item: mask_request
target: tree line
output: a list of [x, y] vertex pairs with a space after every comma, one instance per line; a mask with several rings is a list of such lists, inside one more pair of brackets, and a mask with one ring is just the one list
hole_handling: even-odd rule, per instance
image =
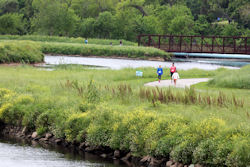
[[250, 36], [250, 4], [249, 0], [0, 0], [0, 34], [14, 34], [19, 35], [32, 34], [49, 35], [92, 38], [100, 38], [123, 39], [135, 41], [138, 34], [148, 34], [201, 35], [214, 35], [237, 36]]

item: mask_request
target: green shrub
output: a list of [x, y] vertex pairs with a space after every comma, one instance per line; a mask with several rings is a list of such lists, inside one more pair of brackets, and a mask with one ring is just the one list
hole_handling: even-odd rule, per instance
[[[36, 130], [40, 134], [50, 132], [59, 137], [66, 138], [67, 141], [74, 142], [88, 142], [92, 145], [105, 146], [115, 149], [131, 152], [136, 156], [151, 155], [157, 157], [166, 157], [185, 164], [198, 163], [207, 166], [236, 166], [243, 167], [249, 164], [249, 151], [250, 131], [246, 126], [229, 127], [223, 119], [216, 117], [212, 115], [207, 118], [201, 118], [196, 121], [192, 121], [181, 115], [164, 109], [165, 113], [155, 112], [155, 110], [140, 108], [126, 108], [126, 110], [119, 105], [110, 106], [110, 103], [104, 102], [95, 103], [97, 99], [87, 102], [86, 97], [81, 97], [74, 95], [80, 99], [72, 105], [72, 108], [68, 108], [63, 105], [65, 99], [56, 97], [53, 101], [50, 97], [46, 97], [39, 95], [34, 97], [27, 95], [20, 95], [6, 89], [0, 89], [0, 120], [6, 123], [25, 126], [32, 130]], [[92, 87], [92, 82], [86, 83], [83, 87], [88, 84], [91, 91], [98, 87]], [[112, 87], [115, 91], [119, 92], [119, 84], [118, 88]], [[65, 82], [70, 88], [71, 82]], [[111, 88], [105, 87], [109, 93]], [[101, 88], [99, 88], [99, 93], [103, 93]], [[83, 104], [83, 109], [80, 103], [84, 100]], [[38, 88], [38, 93], [42, 93]], [[66, 95], [73, 92], [69, 91]], [[159, 107], [164, 106], [160, 103]]]
[[112, 133], [112, 137], [110, 140], [110, 146], [115, 149], [126, 150], [126, 151], [130, 150], [136, 155], [143, 155], [144, 153], [145, 140], [143, 138], [144, 128], [153, 121], [156, 119], [155, 115], [151, 113], [147, 113], [147, 112], [141, 109], [137, 109], [139, 110], [132, 111], [123, 115], [119, 114], [119, 118], [117, 122], [113, 123], [112, 127], [113, 131]]
[[229, 167], [241, 167], [250, 166], [250, 151], [249, 153], [250, 147], [250, 137], [248, 132], [248, 136], [241, 136], [234, 138], [233, 150], [232, 151], [228, 156], [226, 161], [226, 165]]
[[85, 141], [86, 132], [92, 118], [90, 114], [86, 113], [81, 113], [83, 114], [75, 114], [69, 117], [65, 124], [66, 124], [65, 131], [66, 139], [69, 141], [73, 141], [75, 140], [79, 142], [84, 141]]
[[17, 125], [18, 126], [22, 125], [22, 120], [25, 113], [25, 112], [29, 111], [34, 101], [34, 100], [31, 96], [23, 95], [19, 95], [21, 96], [13, 97], [10, 102], [5, 102], [5, 103], [0, 109], [0, 118], [5, 122], [9, 124]]
[[0, 63], [34, 63], [43, 62], [43, 55], [39, 46], [33, 42], [22, 42], [24, 41], [6, 42], [6, 41], [0, 43]]
[[39, 129], [44, 131], [45, 132], [53, 132], [54, 135], [58, 137], [62, 137], [65, 135], [64, 132], [65, 125], [63, 120], [64, 120], [67, 118], [64, 111], [61, 110], [57, 108], [53, 108], [55, 109], [47, 110], [43, 112], [38, 116], [35, 125], [36, 123], [36, 129], [39, 130]]
[[110, 110], [108, 107], [103, 104], [104, 106], [101, 107], [96, 109], [97, 112], [93, 113], [93, 114], [97, 115], [98, 113], [98, 117], [95, 117], [91, 122], [87, 130], [87, 141], [94, 145], [109, 146], [109, 140], [111, 139], [112, 129], [112, 125], [119, 120], [119, 114], [118, 116], [115, 112], [111, 111]]

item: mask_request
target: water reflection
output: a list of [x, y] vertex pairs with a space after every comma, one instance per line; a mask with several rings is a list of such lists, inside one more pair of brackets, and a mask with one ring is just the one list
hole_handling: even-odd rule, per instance
[[121, 165], [119, 161], [113, 162], [109, 162], [94, 155], [86, 153], [78, 154], [78, 152], [71, 151], [60, 148], [52, 148], [47, 146], [46, 150], [36, 143], [32, 143], [33, 146], [23, 142], [18, 144], [14, 143], [17, 142], [10, 139], [6, 139], [2, 140], [1, 138], [0, 143], [0, 166], [7, 167], [64, 167], [123, 167], [126, 165]]

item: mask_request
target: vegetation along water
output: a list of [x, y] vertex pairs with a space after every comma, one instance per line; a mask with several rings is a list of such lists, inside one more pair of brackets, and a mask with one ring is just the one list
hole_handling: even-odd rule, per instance
[[[250, 120], [249, 112], [250, 105], [249, 86], [249, 65], [239, 70], [219, 69], [215, 71], [193, 70], [179, 71], [181, 78], [206, 77], [216, 77], [212, 82], [199, 84], [193, 88], [184, 90], [169, 88], [162, 89], [154, 88], [143, 88], [144, 83], [155, 79], [155, 68], [144, 68], [144, 78], [135, 77], [135, 69], [110, 70], [106, 69], [102, 70], [82, 68], [81, 66], [60, 66], [54, 71], [44, 71], [25, 65], [17, 67], [0, 67], [1, 80], [0, 85], [0, 120], [7, 124], [26, 127], [32, 132], [37, 131], [39, 135], [49, 132], [60, 138], [64, 138], [71, 142], [87, 142], [91, 145], [107, 147], [113, 150], [120, 150], [131, 153], [135, 156], [140, 156], [150, 155], [156, 157], [168, 157], [173, 160], [185, 164], [197, 163], [209, 166], [217, 165], [222, 166], [249, 166]], [[241, 73], [243, 82], [237, 82], [233, 84], [225, 77], [232, 72]], [[223, 78], [219, 76], [225, 76], [224, 85], [219, 84]], [[239, 77], [233, 74], [232, 79]]]
[[[102, 157], [124, 158], [129, 161], [136, 160], [145, 166], [161, 165], [166, 166], [181, 166], [193, 164], [197, 166], [209, 166], [250, 167], [250, 66], [246, 66], [239, 69], [220, 69], [208, 71], [196, 69], [188, 70], [177, 70], [181, 78], [212, 78], [209, 82], [201, 83], [185, 89], [170, 88], [152, 88], [144, 87], [145, 83], [154, 81], [156, 77], [156, 68], [128, 68], [116, 70], [108, 69], [92, 69], [75, 65], [59, 65], [52, 71], [35, 68], [25, 64], [44, 62], [44, 54], [57, 55], [66, 55], [137, 58], [142, 59], [152, 58], [156, 59], [167, 60], [171, 58], [171, 54], [155, 48], [137, 47], [137, 35], [144, 34], [200, 35], [207, 36], [238, 36], [249, 37], [250, 29], [249, 0], [121, 0], [0, 0], [0, 63], [6, 65], [0, 65], [0, 132], [4, 134], [15, 134], [20, 137], [27, 132], [26, 138], [47, 142], [53, 139], [58, 143], [68, 147], [73, 145], [85, 151], [98, 150]], [[135, 77], [135, 70], [143, 71], [143, 77]], [[170, 78], [168, 72], [164, 71], [163, 79]], [[222, 42], [211, 40], [207, 44]], [[10, 66], [9, 63], [18, 63], [18, 66]]]

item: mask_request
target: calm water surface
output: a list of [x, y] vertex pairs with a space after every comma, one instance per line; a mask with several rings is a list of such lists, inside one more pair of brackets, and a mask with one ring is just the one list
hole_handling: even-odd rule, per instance
[[[158, 67], [160, 64], [164, 67], [170, 67], [172, 63], [172, 62], [153, 61], [143, 60], [129, 60], [123, 59], [103, 58], [99, 58], [81, 57], [59, 56], [54, 56], [46, 55], [45, 58], [45, 63], [49, 65], [70, 64], [86, 65], [90, 66], [94, 66], [105, 67], [113, 69], [118, 69], [132, 67], [130, 68], [149, 67]], [[196, 59], [174, 59], [175, 64], [178, 69], [186, 70], [194, 68], [197, 68], [207, 70], [212, 70], [223, 67], [230, 68], [238, 68], [250, 62], [240, 62], [224, 60], [218, 60]]]
[[66, 150], [62, 148], [54, 148], [46, 147], [46, 149], [40, 146], [35, 143], [31, 144], [31, 145], [23, 142], [17, 141], [10, 139], [0, 139], [0, 167], [124, 167], [126, 166], [119, 161], [110, 162], [97, 156], [91, 154], [85, 153], [80, 154], [72, 151]]

